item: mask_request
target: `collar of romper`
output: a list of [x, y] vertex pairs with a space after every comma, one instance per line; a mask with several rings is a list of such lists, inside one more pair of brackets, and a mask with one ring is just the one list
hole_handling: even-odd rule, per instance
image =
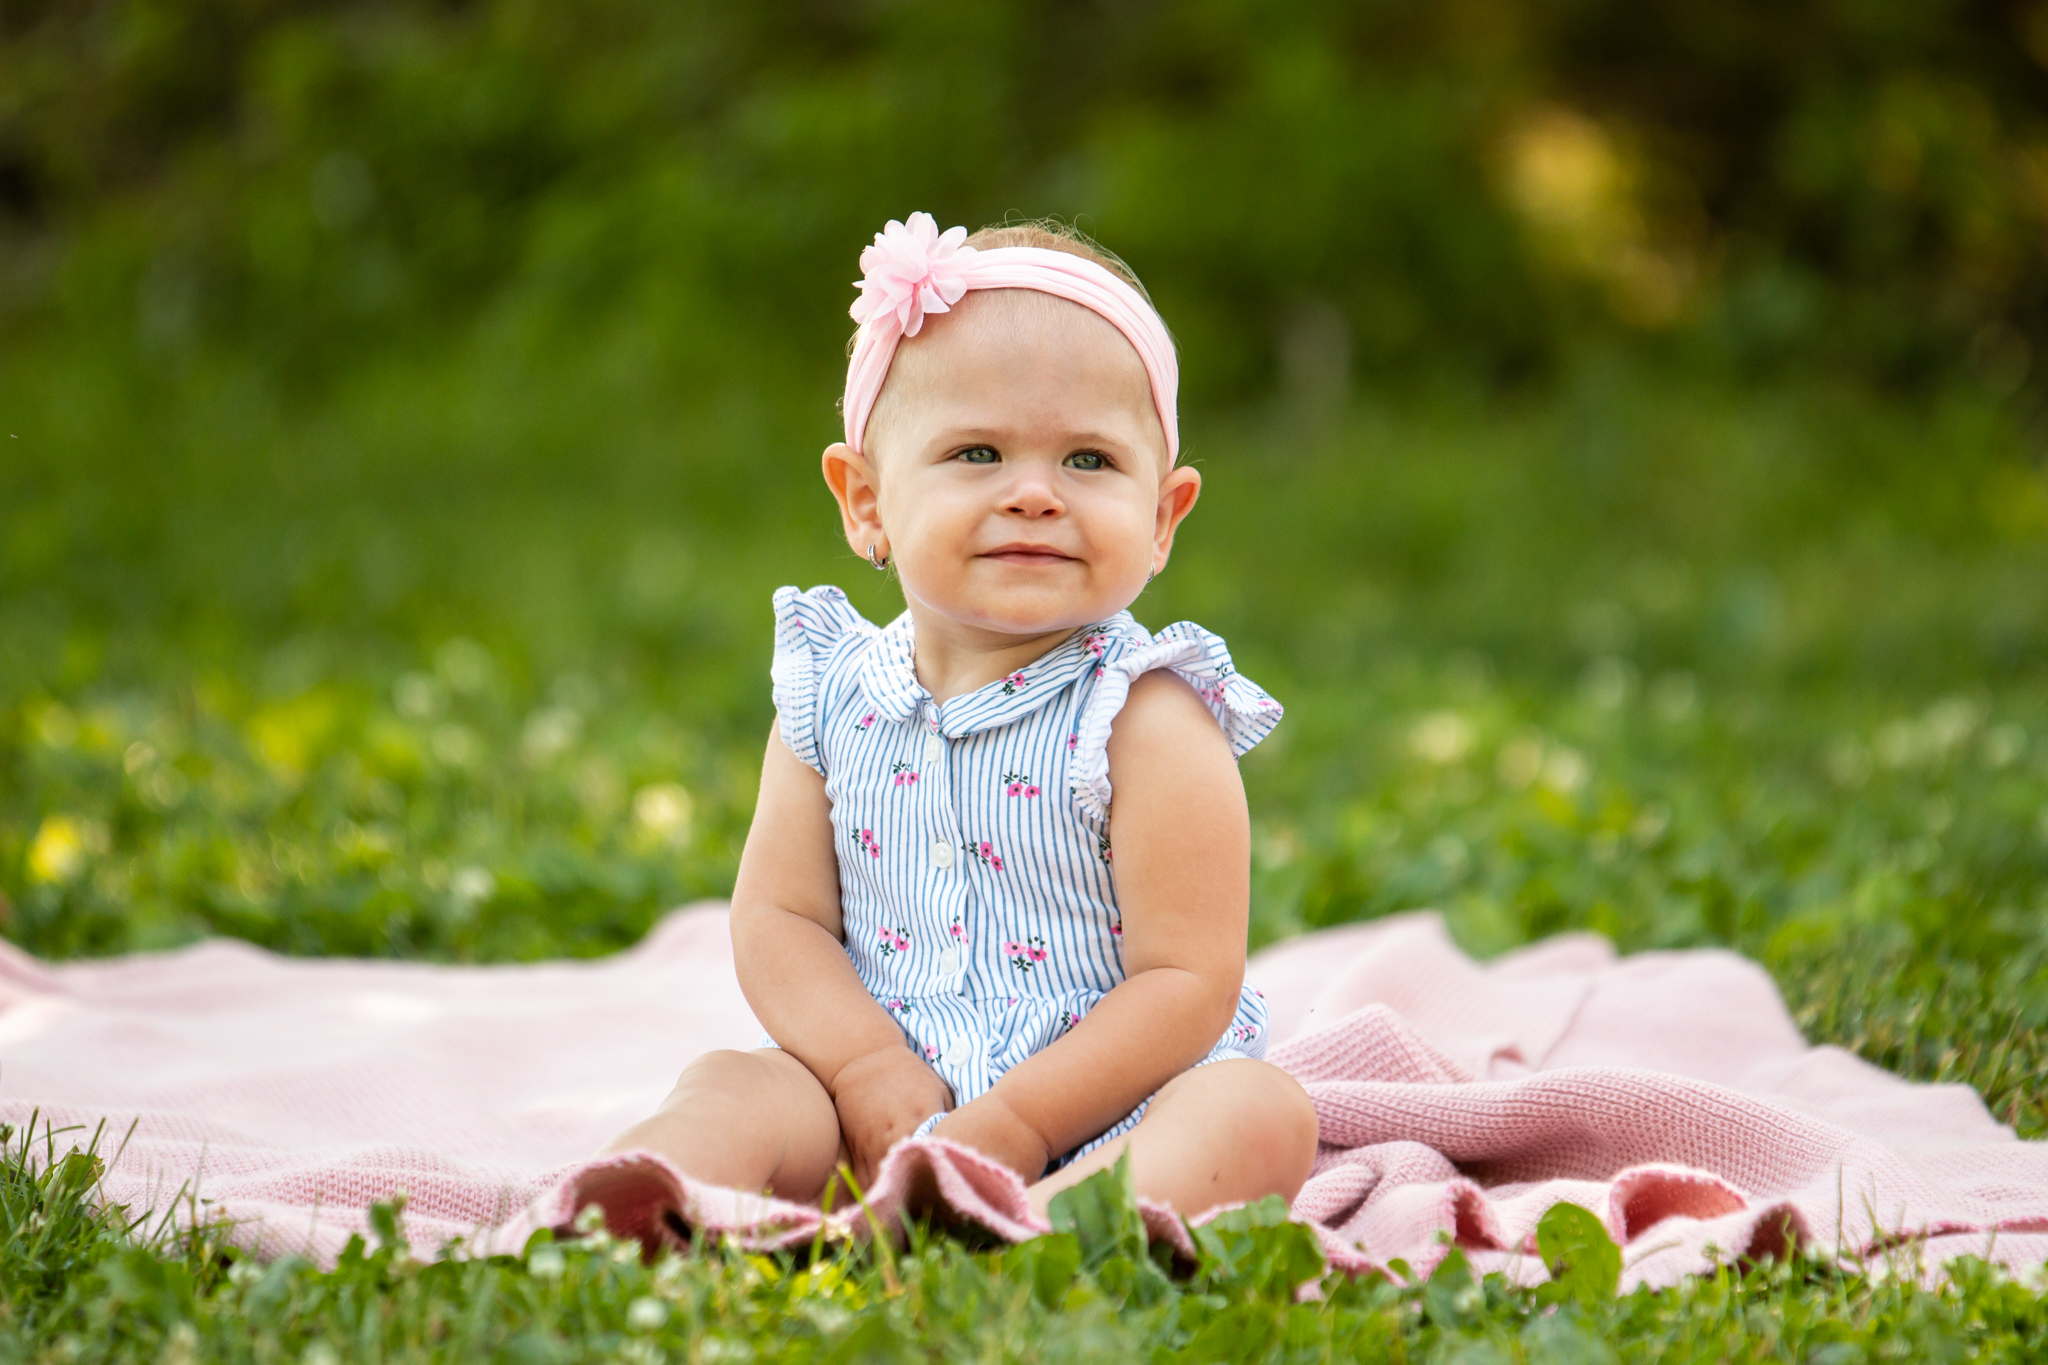
[[858, 680], [869, 702], [880, 715], [899, 724], [921, 717], [926, 725], [948, 738], [957, 738], [1013, 722], [1043, 707], [1075, 681], [1099, 669], [1104, 659], [1134, 638], [1148, 642], [1150, 638], [1126, 610], [1100, 624], [1077, 630], [1071, 637], [1007, 677], [950, 700], [934, 712], [929, 691], [917, 680], [914, 664], [914, 625], [907, 610], [876, 635], [861, 664]]

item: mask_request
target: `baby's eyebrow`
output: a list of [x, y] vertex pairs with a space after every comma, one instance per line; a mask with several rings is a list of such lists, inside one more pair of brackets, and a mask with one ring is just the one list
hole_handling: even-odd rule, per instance
[[938, 443], [948, 446], [976, 442], [997, 446], [1021, 446], [1041, 443], [1054, 446], [1068, 453], [1085, 449], [1100, 449], [1106, 453], [1135, 452], [1142, 448], [1126, 438], [1099, 431], [1069, 431], [1047, 439], [1034, 433], [1021, 433], [1013, 430], [973, 426], [941, 428], [936, 434]]

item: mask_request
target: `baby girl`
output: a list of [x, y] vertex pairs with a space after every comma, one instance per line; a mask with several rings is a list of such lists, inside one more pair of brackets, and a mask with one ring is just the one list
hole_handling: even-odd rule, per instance
[[1235, 761], [1278, 723], [1281, 706], [1234, 670], [1223, 640], [1187, 622], [1151, 635], [1127, 611], [1167, 558], [1202, 485], [1198, 471], [1177, 465], [1176, 354], [1165, 326], [1124, 264], [1055, 225], [946, 231], [922, 212], [888, 227], [864, 253], [841, 442], [823, 451], [823, 470], [853, 550], [899, 579], [908, 610], [877, 628], [832, 587], [776, 592], [775, 707], [754, 819], [732, 896], [731, 931], [740, 985], [770, 1038], [757, 1050], [700, 1056], [654, 1115], [623, 1133], [606, 1150], [652, 1149], [698, 1180], [817, 1201], [842, 1166], [864, 1187], [892, 1143], [924, 1133], [968, 1146], [1017, 1172], [1041, 1218], [1052, 1195], [1128, 1153], [1136, 1191], [1192, 1215], [1222, 1203], [1297, 1193], [1317, 1147], [1316, 1117], [1301, 1086], [1262, 1058], [1267, 1044], [1264, 1001], [1245, 984], [1249, 817]]

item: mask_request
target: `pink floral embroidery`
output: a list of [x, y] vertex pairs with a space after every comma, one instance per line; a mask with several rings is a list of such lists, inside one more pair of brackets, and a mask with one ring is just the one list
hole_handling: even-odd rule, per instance
[[966, 939], [964, 926], [957, 916], [949, 926], [949, 934], [956, 941], [964, 943]]
[[1073, 751], [1077, 749], [1078, 745], [1078, 733], [1069, 736], [1066, 745], [1069, 751]]
[[877, 858], [881, 857], [881, 849], [872, 829], [861, 829], [857, 837], [859, 845], [873, 857]]
[[1023, 672], [1019, 671], [1012, 674], [1003, 680], [1002, 692], [1006, 696], [1011, 696], [1029, 684]]
[[1249, 1024], [1237, 1024], [1230, 1030], [1228, 1036], [1241, 1043], [1249, 1043], [1256, 1037], [1257, 1029]]
[[876, 712], [870, 711], [864, 715], [856, 722], [857, 728], [866, 731], [874, 724], [878, 717]]
[[1076, 1027], [1081, 1020], [1079, 1013], [1067, 1012], [1061, 1017], [1061, 1034], [1067, 1032]]
[[1026, 941], [1006, 941], [1002, 946], [1012, 965], [1018, 970], [1028, 972], [1038, 964], [1047, 960], [1048, 954], [1041, 937], [1033, 936]]
[[935, 1045], [928, 1044], [923, 1047], [923, 1054], [928, 1061], [936, 1061], [938, 1054], [938, 1050]]
[[891, 928], [885, 925], [878, 930], [879, 949], [885, 957], [907, 950], [910, 946], [907, 928]]
[[989, 842], [983, 841], [977, 844], [973, 842], [964, 843], [962, 847], [971, 855], [978, 858], [993, 871], [1000, 872], [1004, 870], [1004, 862], [1000, 855], [995, 852]]
[[902, 999], [898, 998], [889, 1000], [884, 1002], [885, 1008], [889, 1010], [901, 1013], [907, 1011], [907, 1005]]
[[895, 786], [915, 785], [920, 779], [920, 773], [912, 769], [908, 761], [898, 761], [891, 768]]
[[1030, 782], [1028, 775], [1018, 773], [1006, 772], [1002, 778], [1007, 796], [1014, 797], [1035, 798], [1040, 795], [1040, 788]]
[[1113, 863], [1113, 851], [1108, 837], [1098, 836], [1098, 855], [1105, 864]]
[[1110, 932], [1112, 935], [1120, 938], [1123, 934], [1123, 927], [1120, 920], [1110, 926]]
[[1106, 647], [1106, 633], [1098, 628], [1093, 628], [1084, 634], [1082, 642], [1084, 649], [1090, 654], [1098, 658], [1104, 655]]

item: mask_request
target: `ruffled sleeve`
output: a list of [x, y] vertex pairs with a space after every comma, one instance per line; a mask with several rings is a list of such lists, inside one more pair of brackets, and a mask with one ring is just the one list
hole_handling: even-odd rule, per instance
[[772, 694], [783, 740], [798, 758], [822, 775], [825, 771], [823, 754], [819, 746], [819, 695], [825, 661], [849, 635], [873, 635], [875, 628], [852, 607], [842, 590], [826, 585], [803, 591], [788, 585], [774, 592], [775, 637], [771, 671]]
[[1240, 757], [1267, 736], [1283, 717], [1282, 705], [1235, 669], [1224, 639], [1190, 622], [1180, 622], [1166, 628], [1146, 643], [1141, 639], [1105, 658], [1096, 690], [1086, 705], [1078, 730], [1070, 773], [1076, 799], [1084, 810], [1098, 818], [1107, 818], [1111, 800], [1107, 748], [1113, 722], [1125, 704], [1134, 680], [1155, 668], [1168, 668], [1190, 684], [1208, 705], [1223, 730], [1234, 757]]

